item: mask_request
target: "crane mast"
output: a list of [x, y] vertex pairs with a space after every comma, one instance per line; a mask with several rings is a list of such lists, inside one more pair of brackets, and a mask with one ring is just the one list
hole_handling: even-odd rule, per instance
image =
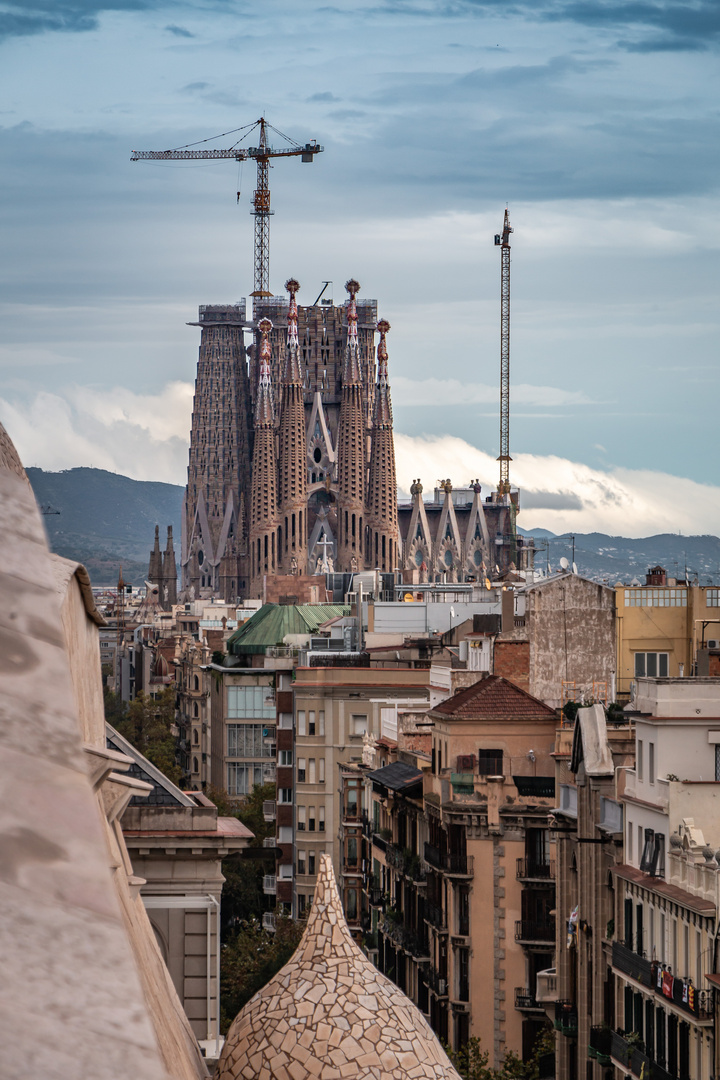
[[[236, 144], [228, 149], [192, 149], [193, 144], [171, 150], [159, 151], [131, 151], [131, 161], [152, 160], [217, 160], [230, 159], [238, 161], [255, 160], [257, 169], [257, 180], [251, 213], [255, 218], [253, 291], [251, 295], [256, 298], [273, 296], [269, 286], [269, 219], [273, 212], [270, 208], [269, 165], [271, 158], [300, 156], [302, 162], [312, 162], [316, 154], [323, 152], [324, 148], [313, 140], [303, 145], [296, 143], [272, 127], [262, 117], [254, 123], [224, 134], [228, 135], [243, 131], [242, 141], [252, 130], [259, 128], [258, 147], [246, 147]], [[268, 143], [268, 128], [285, 139], [292, 145], [275, 149]], [[209, 142], [223, 135], [205, 139], [203, 143]]]
[[500, 474], [498, 488], [498, 493], [502, 495], [510, 493], [509, 466], [511, 459], [509, 451], [509, 415], [510, 393], [509, 381], [510, 355], [510, 235], [513, 231], [509, 222], [509, 212], [505, 209], [502, 234], [495, 234], [494, 241], [501, 250], [501, 330], [500, 369], [500, 453], [498, 459], [500, 466]]

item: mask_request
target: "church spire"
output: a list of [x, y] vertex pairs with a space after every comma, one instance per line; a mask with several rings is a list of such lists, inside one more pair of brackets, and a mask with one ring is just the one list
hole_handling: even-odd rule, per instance
[[156, 524], [155, 529], [154, 545], [150, 555], [148, 574], [148, 580], [154, 584], [161, 585], [162, 571], [162, 557], [159, 540], [159, 525]]
[[252, 463], [251, 503], [250, 512], [250, 539], [251, 573], [253, 595], [261, 595], [264, 575], [277, 573], [278, 554], [276, 545], [277, 537], [277, 464], [275, 448], [275, 418], [270, 363], [271, 357], [270, 332], [273, 328], [271, 321], [263, 318], [258, 324], [261, 337], [259, 353], [260, 358], [255, 413], [255, 440]]
[[392, 571], [398, 563], [398, 534], [396, 472], [392, 426], [392, 409], [388, 376], [388, 358], [386, 337], [391, 325], [385, 320], [381, 320], [376, 326], [381, 338], [377, 350], [378, 366], [371, 441], [371, 451], [368, 480], [367, 505], [367, 515], [370, 542], [366, 554], [366, 561], [369, 568], [379, 568], [384, 571]]
[[347, 309], [347, 341], [338, 429], [337, 453], [338, 469], [338, 530], [337, 565], [347, 571], [360, 569], [364, 560], [364, 518], [366, 427], [357, 326], [357, 311], [356, 296], [361, 285], [352, 278], [345, 286], [350, 298]]
[[166, 549], [162, 556], [163, 591], [160, 599], [163, 610], [169, 610], [177, 601], [177, 570], [173, 538], [173, 527], [169, 524], [167, 531]]
[[284, 285], [290, 296], [288, 317], [287, 352], [282, 384], [279, 441], [279, 494], [280, 528], [278, 534], [278, 559], [285, 573], [307, 573], [307, 477], [308, 469], [303, 384], [299, 358], [297, 292], [300, 287], [298, 282], [291, 278]]

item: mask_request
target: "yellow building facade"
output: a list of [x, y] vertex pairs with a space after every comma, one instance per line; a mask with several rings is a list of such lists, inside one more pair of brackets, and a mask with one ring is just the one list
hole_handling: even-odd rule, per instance
[[615, 696], [622, 698], [630, 695], [632, 682], [639, 677], [676, 677], [710, 673], [708, 667], [710, 654], [720, 646], [720, 587], [680, 584], [662, 574], [648, 574], [650, 581], [667, 581], [668, 584], [616, 585], [617, 683]]

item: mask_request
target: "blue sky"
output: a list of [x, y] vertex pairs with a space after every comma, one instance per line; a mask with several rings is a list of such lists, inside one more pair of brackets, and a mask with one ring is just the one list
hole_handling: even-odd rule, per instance
[[311, 166], [282, 160], [272, 172], [271, 285], [278, 292], [290, 273], [301, 281], [300, 301], [311, 302], [327, 278], [338, 301], [346, 278], [356, 276], [392, 324], [389, 345], [401, 483], [407, 485], [422, 459], [427, 487], [446, 474], [462, 484], [473, 470], [493, 485], [498, 451], [499, 257], [491, 242], [508, 203], [513, 227], [511, 375], [513, 473], [525, 496], [523, 526], [645, 534], [653, 531], [720, 532], [716, 422], [718, 382], [718, 61], [720, 6], [715, 2], [573, 2], [569, 0], [336, 3], [116, 0], [0, 0], [0, 153], [3, 250], [0, 346], [0, 415], [27, 463], [55, 469], [90, 463], [134, 476], [183, 482], [198, 335], [186, 325], [200, 304], [234, 301], [251, 290], [253, 166], [131, 164], [130, 150], [173, 148], [265, 117], [300, 142], [314, 137], [327, 148]]

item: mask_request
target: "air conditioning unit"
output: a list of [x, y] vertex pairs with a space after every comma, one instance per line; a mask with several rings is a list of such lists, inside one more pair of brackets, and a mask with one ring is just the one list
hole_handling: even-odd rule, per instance
[[708, 639], [706, 642], [706, 648], [712, 650], [716, 650], [720, 649], [720, 641], [717, 639]]

